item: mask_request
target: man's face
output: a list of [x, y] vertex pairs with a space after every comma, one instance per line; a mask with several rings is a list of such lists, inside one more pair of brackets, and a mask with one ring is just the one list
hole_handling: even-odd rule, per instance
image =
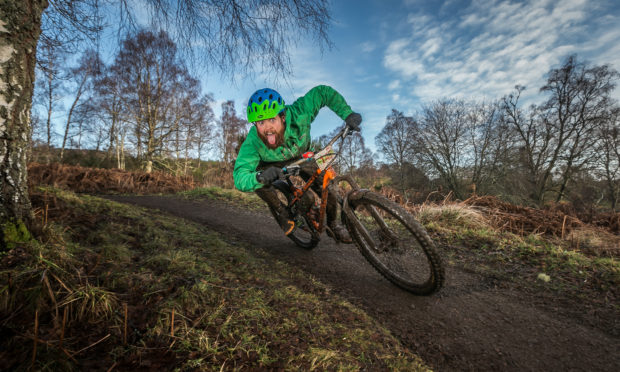
[[258, 135], [268, 148], [274, 149], [283, 144], [284, 138], [285, 123], [281, 116], [277, 114], [277, 116], [273, 118], [255, 122], [254, 123], [257, 129]]

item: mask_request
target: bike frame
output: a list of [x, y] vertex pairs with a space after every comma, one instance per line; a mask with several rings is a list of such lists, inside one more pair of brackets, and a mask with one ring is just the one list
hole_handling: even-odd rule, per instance
[[[332, 181], [337, 180], [337, 181], [344, 180], [350, 183], [354, 189], [359, 189], [356, 183], [348, 176], [339, 176], [331, 165], [340, 156], [342, 149], [331, 158], [323, 168], [319, 167], [315, 173], [300, 187], [295, 186], [287, 177], [287, 184], [294, 197], [287, 207], [291, 207], [298, 203], [318, 177], [323, 176], [323, 180], [320, 199], [321, 201], [318, 221], [312, 219], [313, 228], [320, 234], [325, 230], [325, 219], [327, 204], [328, 192], [328, 187]], [[345, 127], [320, 151], [309, 158], [296, 161], [283, 169], [284, 175], [298, 175], [301, 164], [305, 162], [319, 159], [325, 156], [329, 156], [331, 152], [333, 144], [339, 139], [344, 139], [349, 133], [349, 128]]]

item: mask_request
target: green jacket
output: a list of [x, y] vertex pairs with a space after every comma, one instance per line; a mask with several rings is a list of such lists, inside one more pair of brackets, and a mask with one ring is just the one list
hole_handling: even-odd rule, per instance
[[286, 105], [286, 125], [283, 145], [273, 150], [268, 148], [259, 137], [255, 125], [251, 128], [245, 140], [241, 146], [235, 165], [233, 175], [235, 187], [241, 191], [253, 191], [264, 186], [256, 180], [257, 168], [260, 162], [279, 162], [298, 158], [308, 150], [311, 141], [310, 134], [310, 125], [322, 107], [327, 106], [343, 120], [353, 112], [342, 96], [335, 90], [329, 86], [321, 85], [313, 88], [302, 97], [298, 98], [292, 105]]

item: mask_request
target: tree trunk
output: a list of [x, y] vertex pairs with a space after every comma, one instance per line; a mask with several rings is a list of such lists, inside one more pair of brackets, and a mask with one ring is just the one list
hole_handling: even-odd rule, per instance
[[46, 123], [47, 137], [47, 144], [48, 150], [51, 146], [51, 129], [52, 125], [51, 121], [53, 106], [53, 96], [52, 81], [51, 72], [48, 72], [48, 102], [47, 119]]
[[116, 142], [117, 167], [120, 169], [125, 170], [125, 158], [124, 151], [125, 133], [125, 129], [122, 128], [118, 131], [117, 136], [121, 136], [120, 137], [120, 139], [117, 137]]
[[60, 162], [62, 162], [70, 129], [71, 121], [73, 113], [80, 99], [82, 92], [83, 94], [83, 89], [87, 79], [88, 79], [88, 75], [86, 73], [85, 75], [80, 83], [76, 96], [70, 108], [67, 119], [66, 124], [64, 135], [61, 148], [60, 157]]
[[0, 1], [0, 165], [0, 225], [4, 226], [8, 223], [14, 223], [20, 220], [29, 221], [32, 217], [31, 204], [28, 196], [27, 175], [27, 152], [30, 127], [30, 112], [34, 87], [36, 50], [37, 44], [41, 31], [41, 16], [48, 4], [46, 0], [23, 0], [19, 1]]
[[[115, 142], [116, 141], [119, 134], [117, 134], [116, 123], [116, 116], [117, 115], [113, 114], [111, 120], [111, 125], [109, 131], [109, 145], [106, 154], [106, 158], [111, 158], [112, 156], [112, 152], [114, 148]], [[118, 144], [116, 144], [116, 147], [118, 147]]]
[[189, 160], [190, 136], [190, 135], [188, 130], [185, 142], [184, 157], [185, 157], [184, 161], [184, 165], [183, 176], [187, 176], [189, 165]]
[[122, 143], [119, 143], [117, 140], [116, 146], [116, 150], [117, 168], [119, 169], [123, 169], [121, 166], [121, 159]]

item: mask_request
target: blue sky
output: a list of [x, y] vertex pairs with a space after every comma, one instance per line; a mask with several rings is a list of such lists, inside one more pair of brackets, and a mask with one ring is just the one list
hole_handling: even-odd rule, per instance
[[[240, 113], [253, 90], [268, 86], [276, 89], [290, 102], [317, 84], [328, 84], [342, 93], [354, 110], [359, 111], [364, 117], [363, 134], [369, 147], [375, 151], [374, 138], [385, 124], [385, 119], [393, 107], [410, 115], [420, 110], [423, 105], [443, 97], [488, 100], [499, 98], [511, 92], [516, 84], [527, 86], [523, 97], [524, 101], [541, 102], [538, 93], [550, 68], [558, 67], [566, 56], [575, 53], [583, 60], [596, 64], [608, 64], [620, 71], [620, 0], [589, 1], [585, 0], [483, 1], [368, 0], [362, 1], [339, 0], [331, 3], [333, 20], [330, 36], [336, 48], [321, 55], [318, 48], [307, 41], [300, 43], [292, 55], [294, 72], [287, 83], [264, 77], [239, 81], [233, 86], [228, 82], [222, 82], [216, 77], [202, 79], [205, 90], [213, 93], [217, 101], [233, 99]], [[342, 121], [325, 108], [314, 123], [312, 133], [314, 137], [327, 133]], [[613, 94], [620, 99], [620, 87]]]

